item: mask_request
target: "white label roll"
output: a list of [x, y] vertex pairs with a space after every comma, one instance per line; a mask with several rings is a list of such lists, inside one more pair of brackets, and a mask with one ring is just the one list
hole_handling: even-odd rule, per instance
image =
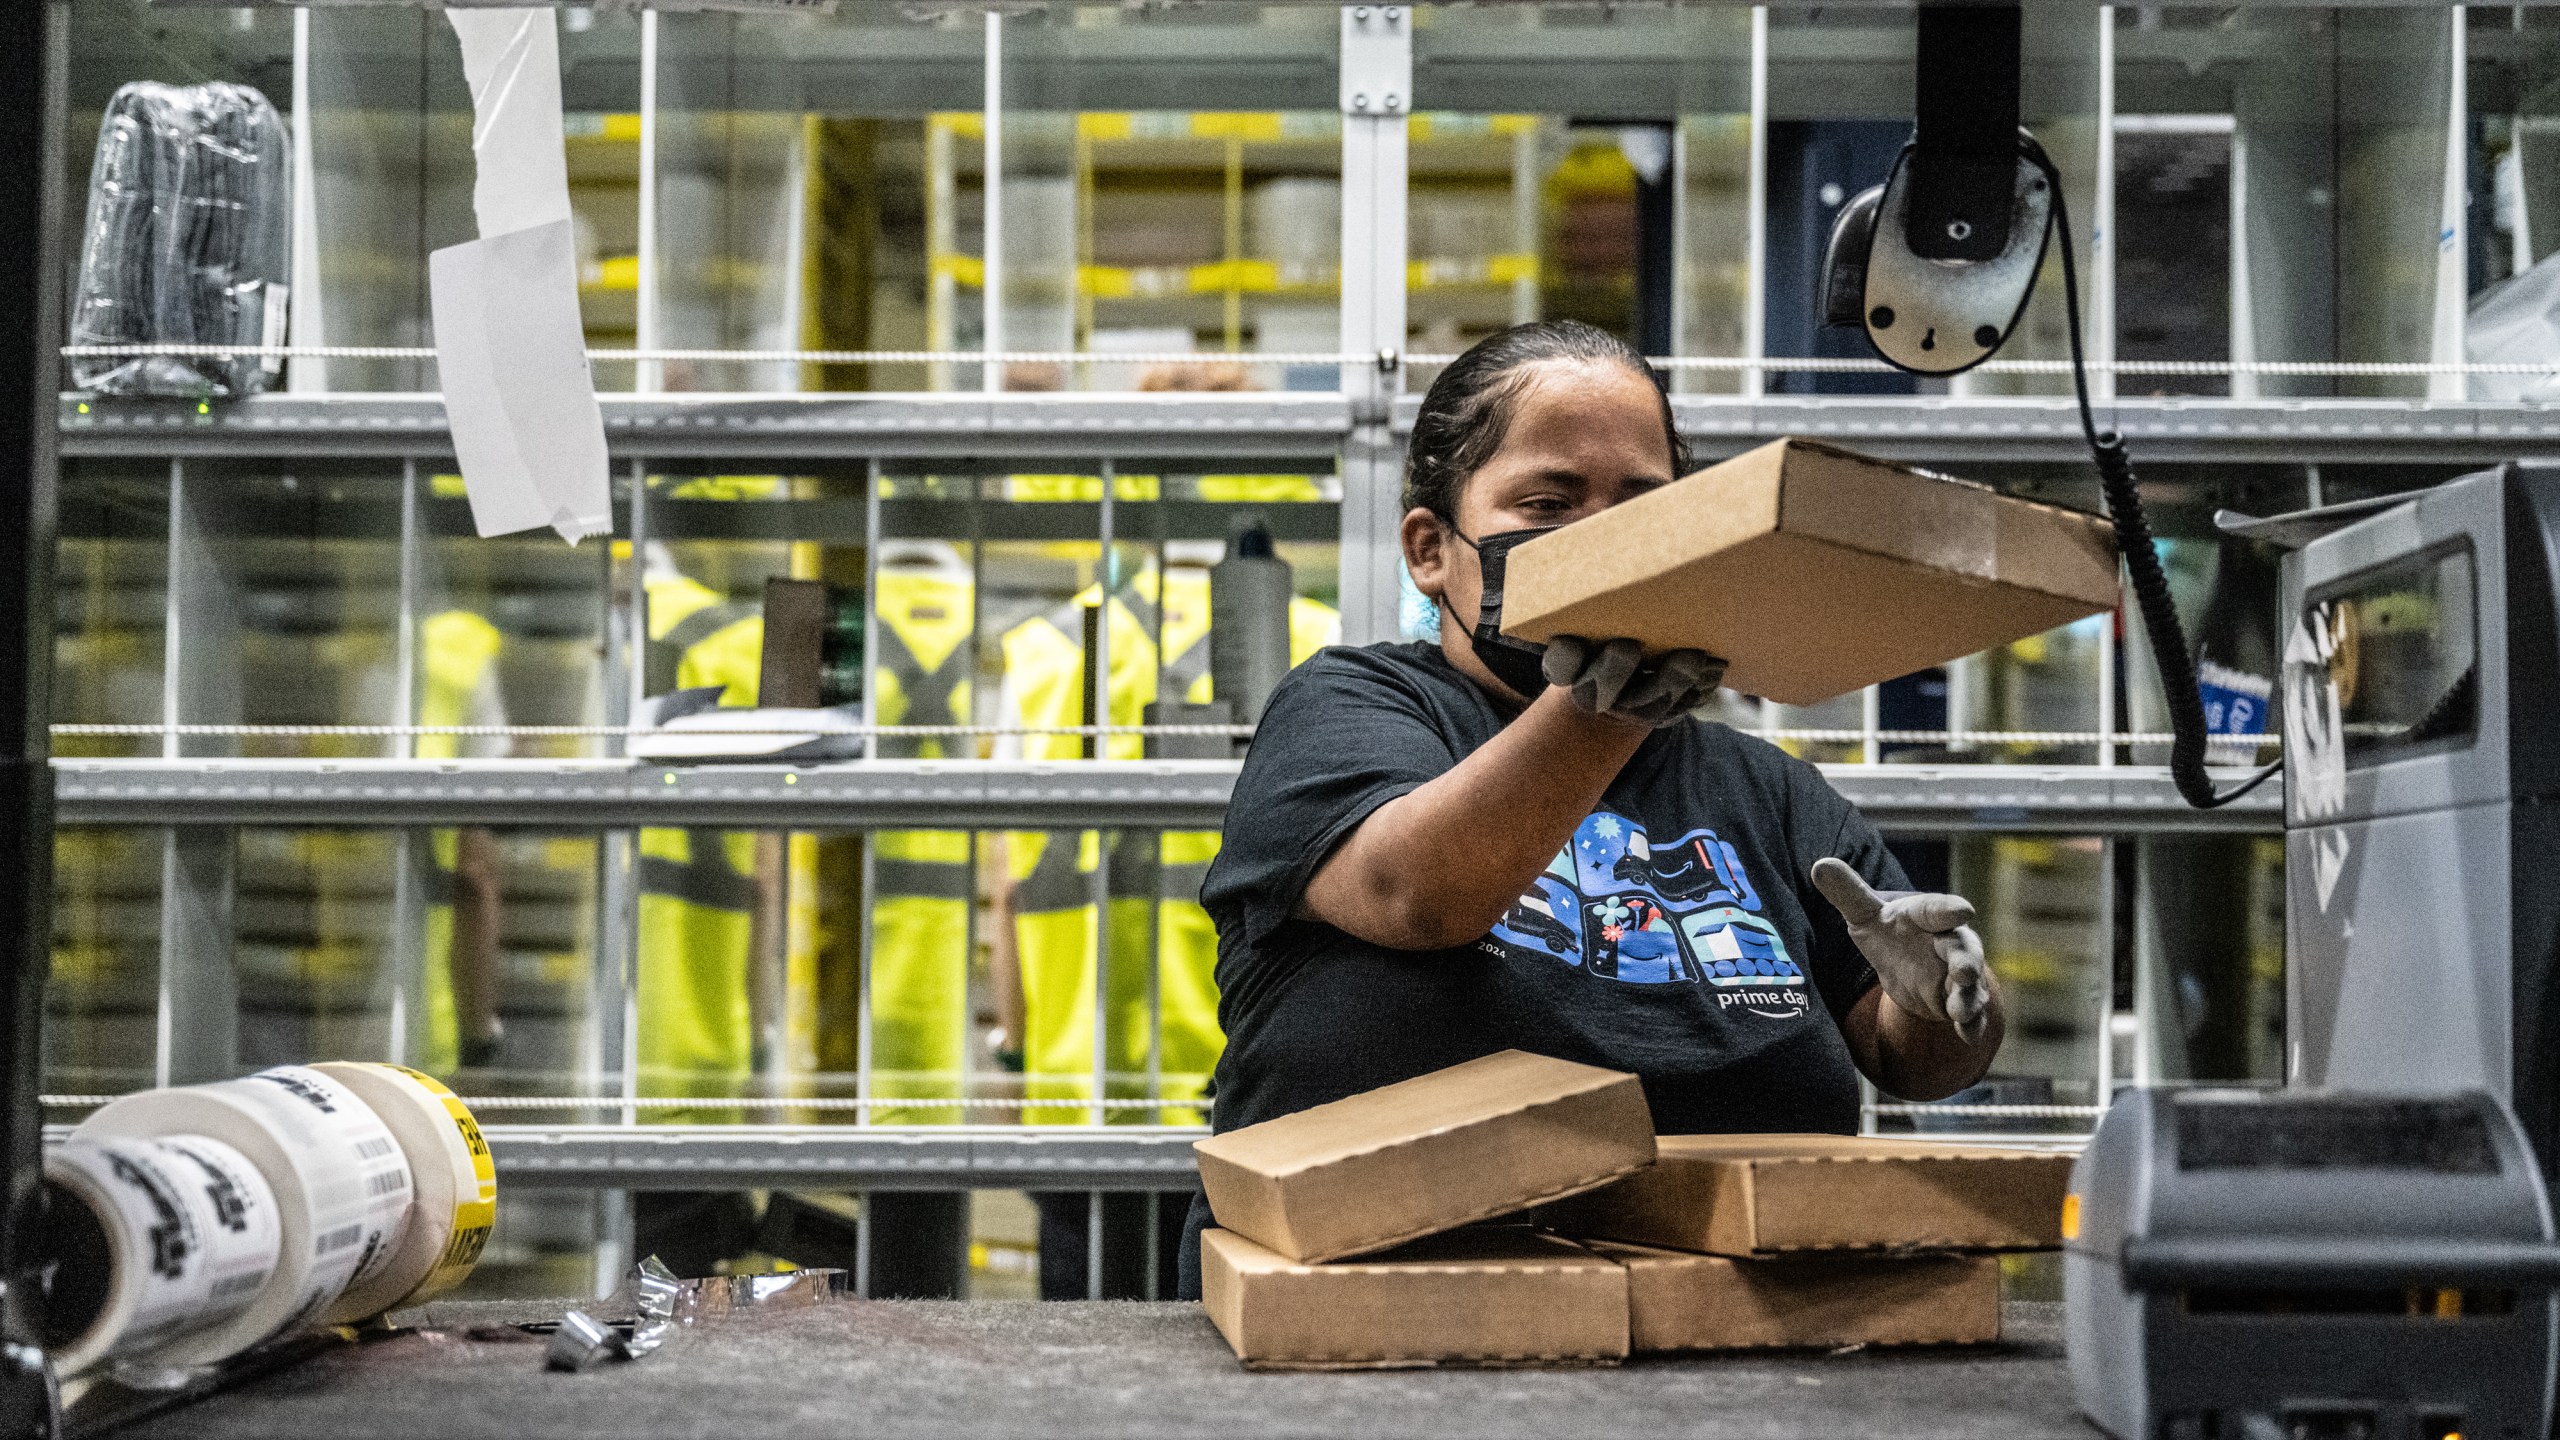
[[43, 1165], [57, 1205], [78, 1207], [53, 1219], [55, 1259], [70, 1272], [57, 1285], [54, 1325], [82, 1327], [51, 1344], [50, 1353], [59, 1373], [72, 1374], [113, 1356], [137, 1353], [182, 1331], [210, 1327], [242, 1312], [267, 1286], [277, 1263], [281, 1231], [272, 1189], [256, 1167], [238, 1149], [203, 1136], [176, 1136], [157, 1141], [94, 1135], [75, 1139], [48, 1151]]
[[365, 1282], [386, 1266], [408, 1220], [413, 1183], [396, 1139], [372, 1110], [339, 1082], [306, 1067], [276, 1067], [236, 1081], [127, 1095], [93, 1114], [74, 1135], [122, 1135], [144, 1138], [198, 1134], [222, 1141], [245, 1154], [273, 1188], [282, 1235], [275, 1278], [246, 1310], [220, 1326], [184, 1335], [149, 1353], [153, 1363], [174, 1366], [212, 1363], [287, 1330], [318, 1321], [350, 1286]]
[[476, 1264], [494, 1222], [497, 1185], [491, 1155], [473, 1115], [445, 1085], [421, 1072], [386, 1063], [333, 1062], [312, 1067], [345, 1085], [377, 1113], [401, 1145], [413, 1176], [415, 1203], [404, 1237], [379, 1275], [349, 1290], [327, 1319], [350, 1322], [422, 1302], [459, 1284]]

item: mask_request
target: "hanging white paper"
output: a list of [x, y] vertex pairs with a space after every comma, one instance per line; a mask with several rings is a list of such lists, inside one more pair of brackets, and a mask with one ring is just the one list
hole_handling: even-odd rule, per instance
[[436, 251], [430, 258], [431, 301], [448, 425], [479, 535], [501, 535], [548, 525], [571, 542], [610, 530], [608, 462], [578, 306], [574, 232], [566, 181], [555, 10], [545, 9], [449, 9], [474, 99], [475, 208], [481, 240]]
[[453, 9], [445, 12], [459, 40], [474, 107], [473, 144], [477, 168], [473, 199], [479, 234], [486, 237], [572, 218], [567, 186], [555, 11], [551, 9]]
[[563, 220], [434, 251], [430, 258], [431, 300], [448, 425], [480, 536], [500, 535], [548, 525], [570, 542], [611, 530], [605, 441], [577, 307], [573, 226]]

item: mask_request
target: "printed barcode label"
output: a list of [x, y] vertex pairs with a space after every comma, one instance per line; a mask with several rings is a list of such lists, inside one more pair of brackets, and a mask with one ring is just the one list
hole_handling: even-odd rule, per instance
[[325, 1255], [358, 1243], [365, 1233], [365, 1226], [359, 1221], [321, 1235], [315, 1245], [315, 1253]]
[[404, 1171], [394, 1170], [375, 1173], [367, 1182], [368, 1196], [378, 1197], [407, 1190], [409, 1184], [408, 1177]]
[[211, 1288], [210, 1297], [217, 1302], [245, 1292], [262, 1288], [268, 1277], [267, 1271], [248, 1271], [217, 1280]]
[[328, 1083], [313, 1084], [321, 1077], [304, 1078], [289, 1067], [279, 1067], [247, 1077], [277, 1085], [323, 1113], [336, 1114], [338, 1110], [330, 1091], [324, 1086]]
[[397, 1145], [389, 1136], [378, 1136], [360, 1142], [356, 1148], [360, 1159], [370, 1160], [396, 1153]]

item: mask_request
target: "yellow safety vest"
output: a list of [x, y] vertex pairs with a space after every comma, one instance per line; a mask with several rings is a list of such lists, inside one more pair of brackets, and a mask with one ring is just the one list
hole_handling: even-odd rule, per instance
[[[640, 832], [639, 1045], [643, 1084], [654, 1094], [730, 1095], [742, 1090], [754, 1065], [753, 1011], [748, 999], [757, 901], [757, 837], [755, 833], [657, 828]], [[760, 604], [736, 600], [683, 576], [647, 580], [646, 694], [717, 685], [723, 707], [758, 703], [763, 628]], [[785, 837], [781, 1012], [776, 1018], [781, 1073], [805, 1073], [817, 1063], [817, 992], [820, 943], [819, 836], [794, 832]], [[666, 490], [672, 499], [750, 502], [788, 498], [800, 483], [785, 475], [693, 475]], [[708, 1121], [740, 1118], [734, 1110], [652, 1113], [657, 1120]], [[795, 574], [807, 549], [794, 545]]]
[[[483, 615], [455, 608], [432, 615], [420, 624], [422, 682], [416, 723], [427, 727], [470, 724], [474, 697], [488, 680], [503, 645], [502, 632]], [[422, 991], [427, 1013], [418, 1066], [431, 1073], [449, 1075], [459, 1066], [458, 1008], [453, 985], [452, 954], [455, 917], [452, 895], [459, 845], [457, 830], [443, 827], [430, 832], [434, 884], [424, 916]], [[461, 737], [450, 735], [417, 735], [412, 751], [418, 759], [451, 759], [462, 751]]]
[[[1102, 887], [1110, 902], [1105, 1032], [1106, 1098], [1185, 1099], [1200, 1095], [1223, 1045], [1214, 979], [1215, 930], [1196, 898], [1220, 839], [1215, 832], [1163, 832], [1152, 845], [1133, 833], [1114, 848]], [[1017, 833], [1008, 846], [1024, 1004], [1026, 1098], [1036, 1101], [1091, 1100], [1096, 951], [1095, 880], [1105, 864], [1099, 831]], [[1203, 570], [1181, 566], [1165, 577], [1150, 568], [1114, 595], [1106, 617], [1110, 666], [1109, 724], [1134, 726], [1162, 687], [1196, 704], [1213, 698], [1208, 670], [1209, 578]], [[1083, 609], [1100, 599], [1098, 585], [1054, 613], [1019, 625], [1002, 639], [1008, 677], [1026, 726], [1083, 724]], [[1291, 603], [1292, 661], [1297, 663], [1339, 637], [1338, 613], [1301, 597]], [[1082, 754], [1080, 736], [1025, 736], [1026, 758], [1060, 761]], [[1107, 1118], [1126, 1123], [1197, 1123], [1196, 1110], [1111, 1111]], [[1085, 1124], [1091, 1113], [1068, 1104], [1026, 1108], [1028, 1123]], [[1142, 758], [1142, 737], [1113, 736], [1096, 749], [1111, 759]], [[1151, 966], [1159, 1019], [1150, 1026], [1148, 991]], [[1159, 624], [1167, 664], [1157, 664]]]
[[[966, 1052], [974, 839], [968, 831], [884, 831], [871, 834], [870, 959], [871, 1076], [875, 1096], [939, 1101], [960, 1098]], [[969, 724], [975, 614], [973, 585], [968, 576], [891, 566], [880, 569], [874, 580], [875, 644], [871, 668], [875, 718], [883, 725]], [[930, 758], [969, 753], [963, 742], [929, 737], [882, 737], [875, 748], [882, 758]], [[955, 1123], [964, 1117], [956, 1106], [882, 1108], [870, 1116], [877, 1123]]]
[[[742, 1094], [752, 1068], [753, 1040], [748, 994], [753, 916], [757, 895], [753, 833], [660, 827], [639, 831], [637, 965], [638, 1048], [641, 1094], [726, 1097]], [[718, 685], [723, 704], [752, 705], [756, 700], [763, 628], [760, 608], [727, 598], [687, 576], [646, 580], [649, 692]], [[657, 1111], [649, 1119], [706, 1123], [739, 1118], [727, 1110]]]

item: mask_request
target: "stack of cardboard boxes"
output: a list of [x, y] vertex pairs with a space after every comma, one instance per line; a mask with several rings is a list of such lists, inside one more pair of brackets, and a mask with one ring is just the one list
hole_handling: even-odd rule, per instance
[[1432, 1365], [1612, 1364], [1632, 1353], [1755, 1347], [1987, 1342], [1999, 1336], [1999, 1252], [2057, 1248], [2069, 1157], [1876, 1138], [1794, 1135], [1656, 1136], [1636, 1077], [1520, 1052], [1508, 1052], [1199, 1142], [1200, 1175], [1219, 1225], [1202, 1236], [1203, 1299], [1211, 1319], [1250, 1368], [1375, 1368]]

